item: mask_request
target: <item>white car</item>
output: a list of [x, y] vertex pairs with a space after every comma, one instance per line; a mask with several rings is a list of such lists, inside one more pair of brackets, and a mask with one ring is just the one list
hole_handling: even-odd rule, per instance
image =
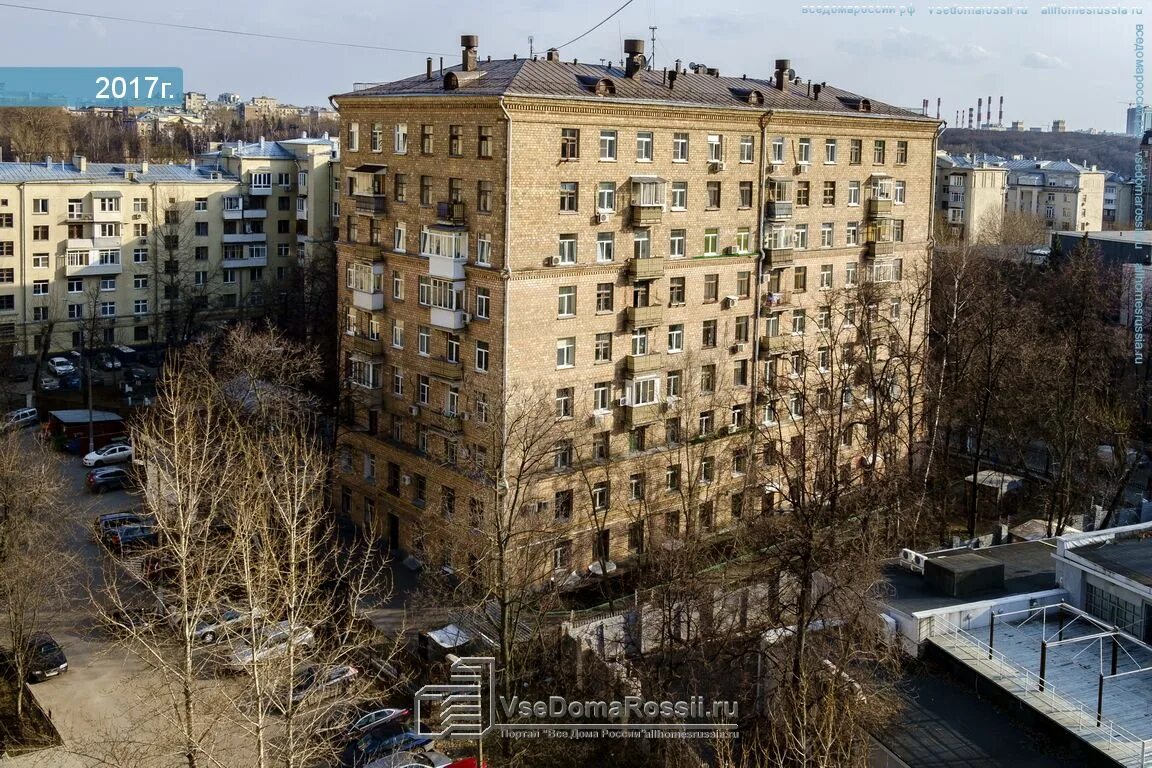
[[118, 444], [112, 444], [85, 455], [82, 461], [85, 467], [100, 467], [106, 465], [131, 461], [133, 457], [133, 450], [130, 445]]
[[[249, 612], [222, 605], [203, 614], [194, 625], [193, 634], [197, 641], [204, 644], [215, 644], [222, 636], [243, 632], [251, 623], [253, 619], [259, 620], [265, 613], [259, 609]], [[168, 615], [169, 624], [174, 630], [181, 631], [181, 625], [178, 612], [174, 611]]]
[[47, 366], [50, 372], [57, 376], [72, 374], [76, 372], [75, 366], [70, 361], [63, 357], [54, 357], [49, 359]]
[[238, 670], [246, 670], [253, 661], [264, 661], [282, 658], [287, 655], [290, 644], [309, 650], [315, 643], [315, 636], [309, 627], [300, 627], [292, 628], [288, 621], [282, 621], [265, 625], [258, 630], [252, 642], [241, 641], [234, 646], [232, 651], [224, 662], [226, 666]]

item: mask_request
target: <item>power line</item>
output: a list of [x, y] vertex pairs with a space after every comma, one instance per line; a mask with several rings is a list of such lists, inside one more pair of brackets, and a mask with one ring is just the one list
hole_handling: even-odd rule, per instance
[[0, 2], [0, 7], [111, 21], [139, 24], [195, 31], [208, 32], [237, 36], [322, 45], [382, 51], [428, 55], [452, 55], [437, 52], [385, 47], [373, 45], [287, 36], [175, 23], [71, 11]]
[[578, 41], [600, 27], [609, 20], [615, 16], [631, 4], [635, 0], [626, 0], [626, 2], [594, 26], [575, 38], [559, 46], [554, 46], [557, 50], [561, 49]]

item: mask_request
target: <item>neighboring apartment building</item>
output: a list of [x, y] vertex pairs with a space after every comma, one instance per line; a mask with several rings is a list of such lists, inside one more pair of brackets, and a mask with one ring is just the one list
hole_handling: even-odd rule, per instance
[[947, 226], [950, 233], [966, 242], [973, 243], [979, 240], [982, 230], [987, 229], [995, 230], [1002, 221], [1005, 203], [1007, 172], [1004, 168], [969, 155], [952, 155], [940, 150], [937, 154], [937, 178], [936, 199], [938, 208], [937, 217], [940, 226]]
[[305, 139], [273, 143], [249, 154], [234, 144], [198, 163], [178, 165], [91, 163], [79, 155], [66, 162], [0, 163], [0, 343], [11, 344], [15, 354], [33, 354], [44, 346], [52, 350], [80, 347], [82, 330], [98, 336], [87, 344], [142, 344], [181, 340], [209, 325], [237, 318], [254, 318], [269, 312], [297, 312], [299, 308], [286, 292], [291, 271], [310, 257], [310, 250], [330, 236], [332, 173], [339, 140]]
[[1077, 231], [1100, 231], [1102, 225], [1105, 172], [1097, 170], [1095, 166], [1087, 167], [1066, 160], [1062, 161], [1014, 159], [1003, 162], [1003, 166], [1008, 172], [1006, 210], [1032, 214], [1041, 217], [1050, 230]]
[[[345, 514], [393, 547], [419, 551], [422, 534], [444, 516], [483, 516], [499, 499], [512, 459], [503, 465], [490, 437], [505, 396], [546, 401], [556, 420], [570, 424], [569, 437], [540, 447], [552, 472], [531, 489], [544, 529], [555, 536], [554, 567], [578, 571], [601, 558], [617, 560], [691, 532], [730, 528], [742, 513], [773, 509], [777, 487], [749, 484], [748, 428], [764, 420], [802, 419], [795, 407], [768, 401], [762, 380], [784, 379], [792, 348], [817, 356], [824, 297], [871, 277], [896, 284], [927, 263], [937, 121], [828, 86], [806, 89], [781, 60], [774, 81], [720, 76], [717, 71], [661, 72], [644, 68], [643, 41], [627, 41], [625, 69], [560, 61], [555, 51], [540, 59], [478, 60], [475, 37], [466, 36], [461, 66], [335, 96], [345, 134], [338, 257], [343, 282], [348, 376], [357, 394], [343, 415], [356, 426], [339, 437], [344, 460], [334, 491]], [[695, 468], [651, 461], [653, 447], [690, 442], [703, 446], [698, 473], [709, 492], [695, 519], [681, 519], [673, 501]], [[578, 466], [596, 464], [614, 479], [585, 481]]]
[[1152, 106], [1140, 105], [1142, 106], [1131, 106], [1127, 109], [1126, 116], [1126, 135], [1138, 138], [1143, 136], [1145, 132], [1152, 129]]
[[1115, 230], [1127, 230], [1133, 228], [1134, 218], [1134, 182], [1115, 172], [1109, 172], [1106, 177], [1104, 189], [1102, 217], [1102, 225], [1104, 229]]

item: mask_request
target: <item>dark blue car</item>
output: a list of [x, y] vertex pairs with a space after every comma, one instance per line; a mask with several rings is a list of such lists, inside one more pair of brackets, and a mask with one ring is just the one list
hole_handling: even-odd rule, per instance
[[392, 721], [377, 726], [347, 744], [341, 755], [340, 765], [346, 768], [362, 768], [373, 761], [402, 750], [411, 751], [425, 747], [432, 743], [431, 739], [413, 732], [402, 721]]

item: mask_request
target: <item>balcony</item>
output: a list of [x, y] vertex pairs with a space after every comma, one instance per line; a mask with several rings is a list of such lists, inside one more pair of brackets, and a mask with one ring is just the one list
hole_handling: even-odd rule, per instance
[[359, 243], [351, 246], [357, 259], [363, 262], [370, 263], [385, 263], [385, 254], [380, 244], [370, 244]]
[[629, 428], [655, 423], [661, 419], [663, 408], [661, 403], [625, 407], [625, 416]]
[[370, 291], [352, 290], [353, 306], [359, 309], [367, 311], [378, 311], [384, 309], [384, 295], [383, 291]]
[[663, 257], [651, 257], [649, 258], [634, 258], [629, 261], [629, 274], [632, 279], [639, 280], [657, 279], [663, 275]]
[[462, 226], [466, 225], [465, 211], [465, 205], [463, 201], [443, 201], [437, 203], [437, 221], [443, 224], [451, 226]]
[[112, 222], [120, 223], [123, 217], [120, 209], [103, 211], [98, 209], [91, 214], [91, 220], [98, 223], [103, 222], [109, 223]]
[[760, 317], [768, 317], [773, 312], [792, 305], [792, 296], [791, 292], [766, 292], [761, 295], [760, 304]]
[[94, 240], [91, 238], [70, 238], [66, 240], [66, 250], [89, 250], [95, 247]]
[[71, 254], [65, 257], [65, 277], [112, 276], [122, 274], [123, 268], [121, 263], [100, 263], [96, 255], [86, 254]]
[[664, 362], [663, 355], [659, 353], [652, 353], [645, 355], [628, 355], [625, 359], [625, 365], [626, 373], [630, 375], [655, 372], [663, 370], [664, 366]]
[[457, 310], [453, 310], [437, 307], [431, 307], [430, 316], [430, 324], [435, 327], [447, 330], [459, 330], [463, 329], [471, 318], [470, 314]]
[[430, 408], [422, 408], [420, 414], [424, 417], [424, 421], [429, 427], [442, 433], [451, 434], [457, 434], [463, 431], [463, 420], [459, 413], [454, 414], [450, 414]]
[[770, 221], [775, 220], [782, 220], [791, 218], [793, 211], [793, 203], [790, 201], [770, 201], [765, 204], [765, 218]]
[[662, 221], [663, 207], [658, 205], [653, 205], [633, 204], [631, 207], [631, 224], [638, 226], [646, 226], [660, 223]]
[[227, 244], [262, 243], [266, 241], [267, 233], [234, 233], [230, 234], [226, 233], [222, 235], [222, 243]]
[[781, 352], [793, 349], [801, 337], [793, 336], [790, 332], [778, 335], [761, 337], [761, 349], [770, 352]]
[[873, 217], [888, 217], [892, 215], [893, 200], [889, 199], [870, 198], [868, 201], [868, 216]]
[[376, 215], [387, 214], [389, 210], [388, 201], [388, 197], [381, 195], [374, 195], [358, 194], [354, 196], [355, 202], [355, 208], [358, 213]]
[[110, 237], [94, 237], [92, 241], [93, 245], [96, 249], [106, 249], [121, 248], [123, 244], [123, 239], [119, 236], [114, 236]]
[[272, 194], [273, 188], [270, 183], [267, 186], [250, 183], [248, 185], [248, 192], [252, 195], [259, 195], [263, 196]]
[[[965, 198], [964, 193], [951, 192], [948, 196], [946, 208], [964, 208]], [[1105, 199], [1105, 206], [1109, 202]]]
[[769, 268], [777, 268], [791, 266], [794, 261], [794, 255], [792, 246], [780, 247], [768, 247], [764, 248], [768, 261]]
[[661, 305], [650, 305], [642, 307], [632, 306], [625, 309], [626, 324], [632, 328], [637, 328], [657, 326], [663, 324], [663, 315], [664, 307]]
[[867, 253], [871, 258], [875, 258], [883, 256], [891, 255], [894, 251], [895, 244], [892, 242], [872, 241], [867, 244]]
[[369, 357], [382, 357], [385, 353], [384, 342], [380, 339], [373, 339], [367, 336], [346, 333], [345, 336], [350, 351], [362, 355]]
[[429, 375], [434, 378], [445, 381], [461, 381], [463, 368], [460, 361], [451, 361], [445, 358], [439, 357], [429, 357], [427, 358], [421, 358]]
[[267, 208], [261, 207], [259, 208], [248, 208], [224, 209], [223, 214], [223, 220], [261, 220], [267, 218]]
[[236, 258], [223, 258], [221, 262], [222, 268], [229, 269], [259, 268], [266, 267], [269, 261], [266, 254], [262, 256], [247, 256]]
[[455, 281], [465, 279], [465, 267], [467, 263], [467, 256], [462, 254], [460, 258], [433, 254], [428, 254], [429, 266], [429, 276], [442, 279]]
[[68, 211], [64, 217], [60, 219], [59, 224], [80, 223], [90, 223], [94, 221], [94, 216], [92, 212], [78, 211]]

